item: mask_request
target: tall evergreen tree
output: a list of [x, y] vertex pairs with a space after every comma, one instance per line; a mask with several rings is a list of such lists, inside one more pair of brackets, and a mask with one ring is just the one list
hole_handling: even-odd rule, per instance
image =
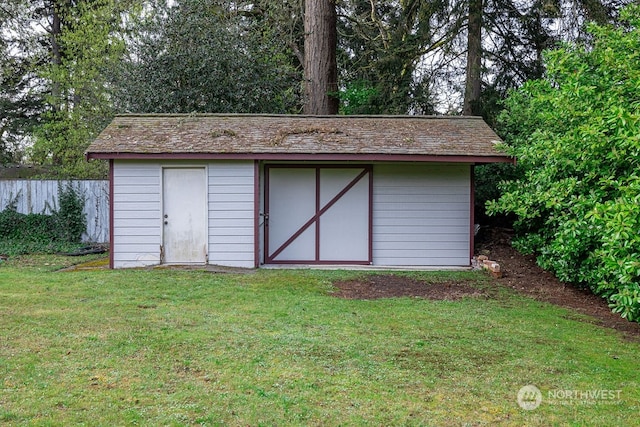
[[339, 101], [337, 95], [338, 88], [337, 79], [337, 67], [336, 56], [337, 34], [336, 24], [337, 20], [335, 0], [305, 0], [304, 28], [305, 32], [304, 55], [304, 113], [315, 115], [329, 115], [338, 113]]
[[465, 87], [463, 106], [463, 115], [477, 115], [479, 112], [478, 104], [481, 93], [482, 32], [483, 8], [483, 0], [469, 0], [468, 5], [467, 46], [467, 57]]

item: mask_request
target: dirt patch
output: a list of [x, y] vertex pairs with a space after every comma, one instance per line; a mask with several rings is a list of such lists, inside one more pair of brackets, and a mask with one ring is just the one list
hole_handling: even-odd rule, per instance
[[[500, 264], [503, 277], [493, 280], [497, 283], [538, 300], [554, 304], [571, 310], [587, 317], [592, 323], [617, 330], [629, 339], [640, 340], [640, 324], [627, 321], [611, 311], [604, 299], [595, 295], [591, 291], [561, 282], [551, 274], [538, 267], [533, 257], [520, 254], [511, 246], [512, 232], [505, 228], [483, 229], [477, 240], [476, 253], [488, 255], [493, 260]], [[349, 299], [372, 299], [407, 296], [439, 300], [454, 300], [466, 297], [491, 297], [486, 290], [480, 290], [464, 283], [448, 282], [433, 284], [402, 275], [387, 274], [365, 275], [359, 278], [332, 283], [337, 289], [332, 295]]]
[[415, 297], [436, 300], [455, 300], [467, 297], [475, 297], [484, 296], [483, 292], [469, 285], [462, 283], [447, 282], [434, 284], [401, 275], [381, 274], [363, 276], [359, 278], [334, 282], [333, 285], [338, 289], [333, 294], [334, 296], [349, 299], [373, 299], [397, 297]]
[[109, 268], [109, 258], [102, 258], [94, 260], [84, 262], [82, 263], [73, 265], [69, 267], [65, 268], [59, 271], [67, 271], [90, 270], [105, 270]]
[[640, 339], [640, 324], [627, 321], [611, 311], [604, 299], [595, 295], [589, 290], [579, 288], [573, 285], [561, 282], [551, 274], [538, 267], [533, 257], [520, 254], [511, 246], [512, 232], [506, 229], [495, 228], [483, 230], [477, 241], [477, 253], [483, 253], [500, 264], [503, 276], [495, 281], [538, 300], [548, 302], [588, 316], [593, 319], [593, 323], [620, 331], [628, 338]]

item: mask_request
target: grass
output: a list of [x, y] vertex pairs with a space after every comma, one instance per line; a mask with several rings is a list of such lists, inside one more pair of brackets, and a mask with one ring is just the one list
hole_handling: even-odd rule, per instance
[[[366, 301], [344, 300], [330, 296], [332, 281], [366, 274], [361, 272], [268, 270], [245, 274], [214, 274], [201, 271], [151, 270], [55, 271], [79, 259], [51, 256], [17, 258], [0, 265], [0, 421], [13, 425], [224, 425], [632, 425], [637, 422], [640, 398], [637, 370], [638, 343], [626, 341], [614, 331], [592, 325], [562, 309], [501, 289], [488, 299], [470, 298], [457, 301], [428, 301], [411, 297]], [[458, 280], [484, 289], [497, 286], [484, 273], [415, 273], [409, 273], [434, 285], [445, 280]], [[519, 408], [516, 397], [521, 387], [534, 383], [544, 398], [539, 408], [529, 411]]]

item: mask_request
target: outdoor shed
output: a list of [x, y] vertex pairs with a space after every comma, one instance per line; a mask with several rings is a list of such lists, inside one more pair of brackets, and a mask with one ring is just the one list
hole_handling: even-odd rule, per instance
[[212, 264], [245, 268], [282, 264], [305, 265], [448, 266], [468, 266], [473, 253], [474, 220], [473, 216], [474, 196], [473, 170], [474, 164], [514, 161], [495, 148], [500, 139], [480, 117], [231, 115], [118, 115], [87, 149], [87, 159], [108, 159], [110, 167], [110, 263], [112, 268], [139, 267], [157, 264]]

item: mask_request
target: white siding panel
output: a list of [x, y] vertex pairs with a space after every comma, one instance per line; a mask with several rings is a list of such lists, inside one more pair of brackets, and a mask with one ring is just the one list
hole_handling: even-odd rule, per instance
[[225, 259], [225, 264], [218, 263], [217, 265], [223, 265], [233, 267], [249, 268], [254, 266], [253, 263], [253, 253], [250, 254], [245, 251], [241, 250], [235, 252], [231, 250], [226, 250], [222, 251], [214, 251], [209, 254], [210, 259]]
[[149, 170], [158, 168], [160, 166], [155, 162], [145, 162], [127, 161], [123, 160], [117, 162], [119, 165], [117, 173], [121, 177], [126, 177], [133, 178], [132, 183], [143, 182], [150, 183], [155, 182], [160, 184], [160, 174], [156, 175], [152, 175], [148, 174]]
[[138, 203], [139, 202], [160, 202], [160, 194], [144, 192], [147, 191], [151, 191], [146, 187], [141, 187], [140, 192], [136, 193], [120, 193], [114, 189], [114, 201], [116, 204], [126, 202]]
[[[449, 233], [460, 232], [460, 227], [469, 227], [469, 220], [462, 218], [417, 218], [400, 217], [396, 218], [382, 218], [374, 224], [379, 227], [378, 233], [400, 233], [404, 232], [412, 234], [420, 233], [431, 234], [444, 231]], [[429, 213], [425, 211], [425, 216]], [[376, 231], [374, 227], [374, 232]]]
[[216, 178], [216, 184], [223, 186], [230, 186], [234, 187], [239, 186], [253, 186], [253, 176], [232, 176], [229, 174], [229, 170], [225, 171], [227, 175], [223, 176], [217, 175]]
[[113, 255], [115, 268], [137, 267], [160, 264], [161, 229], [160, 182], [160, 165], [152, 162], [114, 161], [114, 180], [114, 230]]
[[403, 236], [402, 241], [397, 234], [382, 234], [378, 235], [378, 240], [381, 242], [396, 242], [403, 243], [405, 248], [413, 248], [417, 249], [423, 246], [419, 246], [424, 244], [424, 240], [428, 238], [432, 242], [468, 242], [468, 234], [450, 234], [446, 235], [442, 234], [425, 234], [414, 234], [410, 236]]
[[[405, 193], [402, 189], [395, 187], [387, 187], [390, 191], [394, 191], [394, 194], [389, 194], [381, 195], [379, 202], [388, 204], [403, 203], [406, 201], [406, 195], [412, 195], [421, 196], [424, 194], [410, 193]], [[459, 194], [451, 194], [452, 189], [459, 189], [455, 187], [449, 188], [450, 194], [430, 194], [430, 201], [421, 203], [416, 202], [416, 208], [427, 206], [436, 203], [452, 203], [459, 202]]]
[[158, 188], [158, 184], [154, 184], [140, 185], [135, 184], [133, 185], [119, 185], [113, 189], [119, 194], [137, 194], [135, 195], [143, 194], [152, 193]]
[[[429, 251], [409, 251], [411, 252], [398, 251], [381, 254], [381, 259], [402, 259], [404, 264], [396, 264], [399, 266], [430, 266], [434, 267], [453, 266], [465, 266], [469, 265], [469, 261], [463, 264], [462, 262], [456, 263], [459, 258], [459, 251], [455, 250], [433, 250]], [[425, 259], [433, 259], [434, 263], [427, 264], [423, 263]]]
[[124, 245], [156, 245], [158, 239], [155, 233], [143, 234], [141, 233], [136, 235], [121, 235], [117, 236], [119, 244]]
[[156, 218], [151, 218], [154, 213], [150, 211], [145, 211], [149, 213], [143, 218], [133, 218], [121, 217], [120, 213], [116, 212], [117, 207], [114, 210], [114, 228], [116, 232], [123, 235], [126, 234], [136, 233], [137, 231], [131, 229], [151, 228], [155, 230], [160, 230], [159, 221], [160, 223], [160, 216], [158, 213]]
[[[251, 200], [253, 200], [253, 185], [216, 185], [216, 193], [212, 193], [216, 196], [226, 194], [238, 195], [239, 194], [245, 194], [243, 195], [251, 194], [252, 196]], [[210, 186], [212, 185], [210, 180]]]
[[467, 255], [469, 252], [469, 247], [467, 242], [462, 241], [448, 241], [444, 242], [437, 242], [435, 249], [426, 248], [423, 242], [403, 242], [402, 249], [395, 248], [383, 249], [378, 250], [381, 257], [387, 256], [392, 253], [399, 254], [404, 257], [417, 257], [420, 253], [435, 252], [437, 257], [440, 257], [439, 252], [452, 250], [450, 251], [464, 250]]
[[145, 173], [145, 168], [129, 168], [120, 175], [121, 178], [129, 178], [129, 186], [156, 186], [160, 184], [160, 178], [155, 176], [139, 176]]
[[[442, 204], [435, 203], [430, 205], [418, 203], [407, 206], [405, 202], [403, 205], [403, 210], [399, 211], [397, 208], [397, 204], [394, 204], [394, 208], [382, 206], [378, 211], [381, 218], [425, 218], [425, 212], [429, 212], [429, 218], [467, 218], [468, 214], [464, 211], [464, 207], [469, 205], [463, 203], [457, 204], [453, 203], [446, 206], [449, 210], [443, 208]], [[423, 209], [417, 208], [421, 205], [425, 205]]]
[[120, 202], [118, 211], [153, 211], [157, 209], [158, 203], [156, 202]]
[[150, 210], [147, 209], [143, 210], [134, 210], [128, 209], [130, 210], [120, 210], [118, 213], [118, 217], [120, 220], [137, 219], [147, 220], [149, 215]]
[[218, 193], [210, 195], [209, 202], [222, 203], [229, 203], [238, 202], [240, 203], [253, 202], [253, 193], [249, 194], [237, 193]]
[[[420, 195], [424, 193], [424, 190], [420, 187], [409, 187], [398, 185], [382, 185], [379, 187], [387, 189], [389, 190], [379, 195], [381, 201], [392, 201], [396, 198], [396, 193], [400, 192], [404, 195], [416, 194]], [[430, 194], [434, 196], [441, 195], [447, 195], [451, 194], [451, 189], [457, 187], [466, 188], [466, 185], [461, 185], [455, 182], [452, 182], [447, 185], [430, 185]]]
[[254, 254], [254, 163], [250, 161], [217, 161], [209, 164], [208, 190], [209, 210], [209, 263], [219, 265], [250, 268], [255, 267]]
[[[210, 214], [214, 215], [217, 220], [227, 219], [236, 220], [253, 220], [253, 211], [249, 212], [249, 211], [234, 210], [214, 209], [210, 209]], [[253, 205], [253, 203], [250, 204]]]
[[249, 244], [253, 245], [253, 236], [247, 234], [243, 235], [233, 234], [226, 235], [218, 235], [216, 238], [216, 243], [228, 246], [229, 245], [237, 245], [239, 246]]
[[373, 264], [378, 265], [401, 266], [405, 265], [434, 266], [469, 266], [470, 222], [470, 166], [465, 164], [421, 164], [405, 165], [381, 164], [374, 167], [373, 202]]
[[[157, 236], [158, 228], [159, 227], [138, 227], [136, 230], [136, 235], [139, 236]], [[131, 231], [126, 229], [121, 231], [117, 229], [116, 229], [114, 233], [114, 236], [129, 236], [128, 232]]]
[[229, 236], [249, 236], [253, 239], [253, 227], [233, 227], [231, 222], [227, 222], [228, 226], [220, 227], [220, 229], [216, 235], [222, 238]]

